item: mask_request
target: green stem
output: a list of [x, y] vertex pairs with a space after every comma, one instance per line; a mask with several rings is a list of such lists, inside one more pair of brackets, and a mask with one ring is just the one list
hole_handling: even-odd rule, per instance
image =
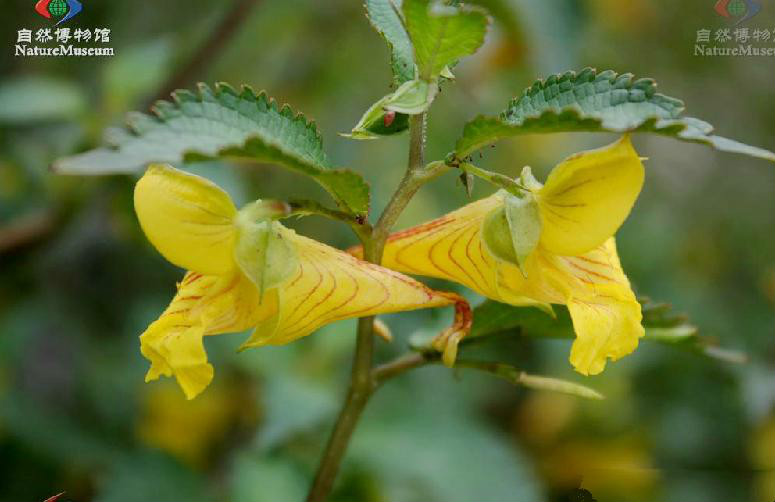
[[350, 388], [325, 449], [315, 477], [307, 497], [307, 502], [324, 502], [331, 490], [350, 439], [364, 408], [375, 388], [371, 373], [373, 353], [373, 316], [359, 319]]
[[315, 201], [307, 200], [293, 200], [288, 202], [291, 210], [290, 216], [297, 215], [297, 216], [314, 214], [322, 216], [326, 218], [347, 223], [353, 230], [362, 242], [368, 241], [371, 237], [372, 228], [368, 221], [364, 218], [362, 219], [350, 213], [327, 207]]
[[[364, 408], [377, 385], [372, 371], [374, 343], [373, 328], [374, 316], [359, 318], [350, 387], [346, 398], [324, 452], [315, 477], [307, 497], [307, 502], [322, 502], [327, 498], [331, 490], [350, 439]], [[434, 177], [426, 172], [424, 166], [425, 114], [412, 116], [410, 120], [410, 147], [407, 171], [399, 186], [371, 232], [360, 235], [364, 250], [364, 259], [373, 263], [380, 263], [388, 233], [412, 197], [424, 182]]]
[[426, 114], [410, 115], [409, 124], [410, 143], [407, 169], [397, 189], [374, 227], [372, 239], [372, 250], [364, 249], [365, 254], [370, 250], [376, 264], [380, 262], [388, 234], [411, 199], [425, 181], [422, 173], [424, 166], [424, 153]]
[[463, 171], [478, 177], [495, 185], [501, 187], [514, 194], [519, 195], [521, 191], [525, 191], [528, 189], [508, 176], [493, 172], [477, 167], [472, 164], [463, 162], [458, 167]]

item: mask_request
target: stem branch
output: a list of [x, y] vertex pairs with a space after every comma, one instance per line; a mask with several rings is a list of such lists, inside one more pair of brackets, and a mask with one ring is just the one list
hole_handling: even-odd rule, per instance
[[410, 116], [409, 123], [410, 145], [407, 169], [397, 189], [375, 225], [372, 236], [371, 251], [364, 246], [364, 255], [374, 257], [370, 260], [378, 264], [381, 260], [388, 234], [411, 199], [424, 182], [424, 176], [420, 175], [424, 166], [424, 151], [426, 119], [426, 114]]
[[527, 188], [510, 177], [474, 166], [473, 164], [464, 162], [458, 166], [461, 170], [472, 175], [476, 176], [497, 186], [499, 186], [516, 195], [520, 194], [520, 192], [528, 190]]
[[305, 215], [316, 214], [332, 220], [344, 222], [351, 226], [351, 227], [362, 243], [371, 239], [371, 226], [367, 220], [343, 211], [327, 207], [315, 201], [307, 200], [292, 200], [288, 202], [292, 215]]
[[[374, 316], [359, 318], [350, 387], [344, 404], [325, 449], [315, 477], [307, 497], [307, 502], [321, 502], [328, 498], [348, 444], [362, 412], [377, 386], [377, 375], [372, 370], [374, 345]], [[395, 193], [371, 231], [360, 232], [359, 236], [363, 245], [365, 260], [377, 264], [381, 262], [384, 246], [391, 228], [412, 197], [424, 182], [435, 177], [426, 172], [424, 166], [425, 114], [410, 116], [410, 149], [407, 170]]]
[[323, 454], [315, 477], [307, 497], [307, 502], [321, 502], [326, 499], [331, 490], [350, 439], [362, 412], [375, 388], [371, 375], [371, 371], [373, 352], [373, 324], [374, 316], [359, 319], [358, 324], [355, 353], [353, 363], [350, 387], [344, 404], [341, 410]]

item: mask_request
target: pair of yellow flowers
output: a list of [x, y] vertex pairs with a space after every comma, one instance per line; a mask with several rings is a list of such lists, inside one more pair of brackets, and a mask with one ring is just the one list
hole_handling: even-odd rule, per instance
[[471, 310], [463, 298], [453, 293], [434, 291], [402, 273], [436, 277], [458, 282], [485, 296], [504, 303], [550, 309], [551, 304], [567, 304], [577, 337], [570, 353], [570, 362], [582, 375], [602, 372], [608, 358], [614, 360], [633, 352], [644, 333], [640, 306], [619, 263], [613, 235], [628, 215], [643, 185], [644, 168], [627, 135], [609, 146], [576, 154], [556, 166], [543, 186], [526, 169], [520, 178], [522, 188], [514, 194], [503, 190], [432, 221], [389, 236], [381, 267], [359, 260], [357, 247], [348, 253], [296, 234], [276, 220], [288, 213], [283, 203], [256, 201], [238, 210], [224, 191], [206, 179], [163, 165], [151, 165], [135, 187], [134, 201], [137, 216], [148, 239], [167, 260], [188, 270], [167, 310], [140, 336], [142, 354], [152, 362], [145, 381], [174, 375], [189, 400], [201, 392], [214, 376], [203, 345], [203, 336], [254, 329], [241, 348], [288, 343], [336, 320], [455, 304], [455, 322], [433, 342], [447, 365], [454, 365], [458, 343], [471, 327]]

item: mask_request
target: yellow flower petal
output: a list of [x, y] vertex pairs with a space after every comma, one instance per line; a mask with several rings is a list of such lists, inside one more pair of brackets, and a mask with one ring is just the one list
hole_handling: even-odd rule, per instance
[[604, 287], [597, 297], [598, 303], [574, 299], [570, 300], [568, 305], [577, 338], [572, 345], [570, 361], [577, 371], [585, 375], [593, 375], [604, 371], [607, 359], [616, 360], [631, 353], [637, 348], [639, 338], [645, 334], [641, 322], [641, 306], [635, 299], [619, 299], [613, 294], [606, 296]]
[[[616, 359], [633, 351], [644, 331], [641, 325], [641, 310], [619, 261], [613, 238], [579, 256], [565, 256], [552, 253], [540, 246], [529, 256], [526, 263], [527, 279], [516, 265], [489, 250], [482, 229], [487, 217], [503, 203], [501, 196], [497, 194], [470, 204], [441, 218], [391, 235], [385, 248], [383, 265], [402, 272], [437, 277], [461, 283], [489, 298], [516, 306], [534, 306], [551, 313], [550, 304], [566, 304], [570, 311], [577, 337], [572, 349], [571, 362], [576, 369], [585, 374], [600, 373], [607, 359]], [[356, 248], [350, 251], [357, 255], [361, 252]]]
[[[483, 225], [488, 215], [503, 204], [503, 193], [499, 192], [488, 197], [467, 205], [442, 217], [412, 228], [392, 234], [389, 238], [384, 251], [382, 263], [385, 267], [405, 273], [440, 278], [460, 283], [485, 296], [514, 305], [527, 306], [536, 306], [545, 310], [552, 309], [545, 302], [529, 298], [528, 290], [531, 283], [526, 280], [517, 265], [498, 258], [496, 253], [491, 252], [482, 236]], [[532, 281], [541, 271], [535, 269], [535, 260], [528, 259], [525, 267]], [[360, 256], [361, 248], [352, 248], [351, 253]], [[510, 235], [505, 238], [510, 242]]]
[[391, 270], [359, 260], [344, 252], [296, 234], [293, 230], [283, 228], [286, 240], [294, 245], [298, 254], [298, 268], [285, 283], [276, 288], [279, 308], [276, 317], [267, 318], [254, 332], [242, 348], [255, 347], [268, 344], [285, 344], [312, 333], [323, 325], [343, 319], [456, 304], [456, 323], [438, 339], [441, 350], [447, 349], [447, 362], [453, 361], [457, 343], [467, 332], [470, 325], [470, 313], [467, 303], [459, 295], [434, 291], [415, 280]]
[[[481, 235], [481, 228], [486, 216], [502, 204], [503, 200], [500, 194], [495, 194], [487, 198], [474, 202], [435, 220], [390, 235], [384, 250], [382, 263], [385, 267], [405, 273], [435, 277], [453, 281], [463, 284], [481, 294], [489, 296], [496, 292], [496, 275], [494, 267], [494, 259], [487, 249]], [[353, 250], [357, 255], [360, 250]]]
[[146, 377], [147, 382], [157, 379], [160, 375], [170, 376], [174, 375], [188, 399], [192, 399], [204, 389], [209, 384], [213, 377], [213, 367], [207, 361], [207, 357], [203, 344], [203, 327], [199, 324], [189, 326], [172, 324], [165, 320], [151, 325], [141, 337], [141, 351], [145, 357], [151, 360], [152, 365]]
[[235, 265], [232, 255], [235, 233], [233, 222], [236, 210], [228, 194], [211, 182], [201, 177], [175, 169], [168, 165], [151, 165], [136, 185], [134, 195], [135, 210], [143, 230], [150, 241], [163, 256], [175, 265], [204, 274], [225, 274], [234, 269]]
[[272, 314], [271, 306], [259, 305], [257, 289], [241, 274], [226, 276], [208, 276], [190, 272], [183, 279], [174, 298], [163, 314], [140, 337], [142, 354], [152, 362], [146, 378], [147, 382], [163, 376], [174, 376], [189, 399], [196, 397], [213, 379], [213, 368], [208, 362], [203, 343], [203, 336], [244, 330], [254, 326], [263, 318]]
[[579, 153], [560, 163], [550, 174], [545, 185], [537, 192], [543, 226], [540, 243], [546, 250], [561, 255], [579, 255], [596, 247], [613, 235], [627, 217], [642, 187], [644, 179], [644, 168], [627, 135], [607, 147]]
[[616, 360], [634, 351], [637, 347], [639, 338], [644, 336], [641, 308], [621, 267], [616, 250], [615, 242], [613, 238], [584, 255], [569, 257], [545, 253], [540, 259], [546, 281], [555, 289], [553, 295], [564, 295], [573, 323], [576, 336], [569, 360], [576, 370], [585, 375], [600, 373], [604, 369], [607, 359]]

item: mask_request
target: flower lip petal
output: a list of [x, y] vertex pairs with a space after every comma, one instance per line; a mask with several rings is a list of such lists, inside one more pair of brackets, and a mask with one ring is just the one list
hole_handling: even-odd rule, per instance
[[579, 153], [560, 163], [550, 174], [544, 187], [537, 191], [543, 225], [541, 243], [548, 251], [562, 255], [580, 255], [598, 246], [615, 233], [627, 217], [642, 187], [644, 180], [644, 169], [639, 156], [630, 143], [629, 137], [625, 135], [613, 144], [599, 149]]
[[176, 265], [199, 273], [222, 275], [234, 269], [235, 265], [232, 255], [235, 236], [234, 219], [237, 212], [228, 194], [216, 185], [205, 178], [184, 172], [167, 165], [155, 164], [150, 166], [136, 185], [134, 195], [134, 205], [141, 226], [148, 239], [165, 258]]

